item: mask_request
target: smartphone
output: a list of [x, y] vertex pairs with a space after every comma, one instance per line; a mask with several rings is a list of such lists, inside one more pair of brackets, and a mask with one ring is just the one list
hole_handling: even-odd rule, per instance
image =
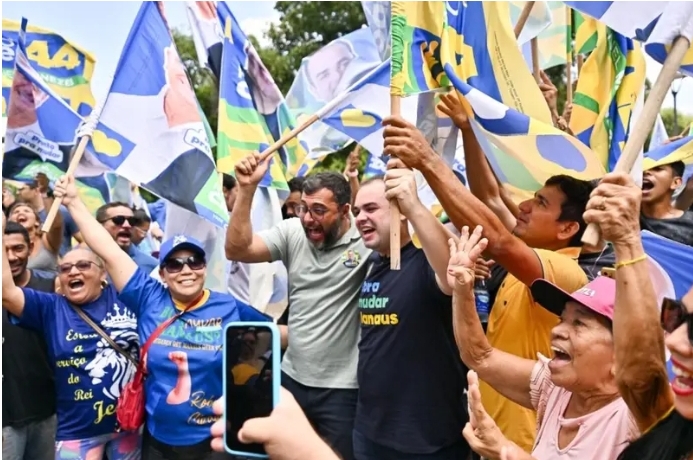
[[239, 441], [238, 434], [245, 421], [252, 418], [269, 416], [278, 401], [281, 375], [280, 368], [280, 335], [278, 327], [273, 322], [233, 322], [226, 326], [224, 338], [224, 364], [223, 381], [225, 403], [224, 414], [225, 429], [224, 438], [225, 450], [229, 453], [238, 456], [262, 458], [268, 458], [262, 444], [244, 444]]

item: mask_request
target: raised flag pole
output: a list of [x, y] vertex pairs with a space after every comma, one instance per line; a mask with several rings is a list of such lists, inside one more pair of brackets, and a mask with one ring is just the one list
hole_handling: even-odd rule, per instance
[[532, 9], [536, 1], [528, 1], [523, 8], [523, 9], [514, 28], [515, 37], [518, 38], [526, 23], [528, 19]]
[[542, 79], [541, 78], [541, 71], [539, 59], [538, 41], [536, 37], [531, 39], [530, 43], [531, 49], [531, 54], [533, 66], [533, 74], [535, 79], [537, 83], [541, 83]]
[[[678, 36], [674, 41], [664, 63], [661, 71], [644, 104], [642, 113], [631, 132], [623, 151], [616, 164], [613, 172], [630, 172], [634, 165], [644, 145], [646, 139], [653, 127], [657, 116], [670, 87], [678, 72], [681, 64], [690, 46], [690, 40], [683, 36]], [[589, 224], [582, 238], [584, 244], [596, 246], [601, 238], [599, 227], [595, 224]]]
[[567, 42], [566, 57], [567, 62], [566, 66], [567, 72], [566, 79], [566, 104], [571, 104], [573, 97], [573, 87], [572, 70], [573, 60], [572, 37], [572, 8], [566, 7]]
[[[520, 38], [519, 37], [531, 13], [531, 11], [536, 1], [527, 1], [523, 9], [514, 28], [514, 33], [516, 38]], [[541, 79], [539, 63], [538, 42], [536, 37], [530, 40], [532, 63], [533, 61], [533, 74], [536, 81], [540, 84]]]
[[283, 135], [276, 141], [263, 151], [260, 154], [260, 161], [264, 161], [291, 140], [320, 119], [320, 114], [321, 111], [312, 115], [302, 123]]
[[[400, 254], [401, 242], [400, 225], [401, 213], [398, 204], [396, 200], [390, 200], [390, 270], [400, 270]], [[398, 95], [391, 94], [391, 116], [400, 116], [401, 112], [401, 97]]]
[[583, 55], [579, 54], [577, 56], [577, 71], [578, 79], [584, 62], [584, 58]]
[[[75, 149], [66, 173], [66, 175], [74, 175], [83, 155], [87, 145], [91, 137], [90, 135], [85, 135], [81, 137], [79, 142]], [[52, 204], [45, 220], [41, 228], [41, 233], [47, 233], [51, 228], [54, 220], [59, 212], [62, 201], [55, 199]]]

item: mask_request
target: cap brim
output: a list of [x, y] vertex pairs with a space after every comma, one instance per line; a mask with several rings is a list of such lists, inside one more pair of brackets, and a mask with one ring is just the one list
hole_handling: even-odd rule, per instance
[[533, 299], [544, 308], [555, 315], [560, 316], [568, 302], [573, 301], [582, 305], [582, 303], [574, 299], [570, 294], [544, 279], [538, 279], [533, 282], [530, 288]]
[[162, 263], [171, 256], [174, 252], [181, 250], [189, 250], [193, 252], [198, 253], [206, 257], [206, 254], [203, 248], [194, 243], [188, 242], [183, 242], [172, 248], [161, 260]]

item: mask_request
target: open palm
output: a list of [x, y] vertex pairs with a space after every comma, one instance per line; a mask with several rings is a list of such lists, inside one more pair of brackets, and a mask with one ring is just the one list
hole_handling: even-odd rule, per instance
[[457, 244], [451, 239], [449, 240], [450, 256], [447, 273], [448, 286], [463, 285], [473, 285], [475, 280], [475, 265], [477, 260], [486, 247], [488, 243], [486, 239], [482, 237], [483, 227], [477, 226], [473, 233], [469, 235], [469, 228], [465, 226], [462, 230], [459, 240]]

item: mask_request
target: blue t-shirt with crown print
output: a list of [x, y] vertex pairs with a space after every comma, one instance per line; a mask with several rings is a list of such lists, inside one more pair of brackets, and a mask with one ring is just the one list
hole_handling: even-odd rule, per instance
[[[231, 296], [207, 290], [197, 306], [186, 312], [156, 338], [149, 350], [146, 365], [148, 374], [145, 380], [146, 426], [152, 436], [159, 441], [173, 446], [187, 446], [199, 443], [210, 437], [210, 427], [218, 418], [212, 411], [212, 403], [222, 396], [223, 349], [223, 333], [226, 323], [238, 321], [272, 321], [268, 317]], [[138, 329], [143, 345], [159, 325], [178, 313], [168, 289], [162, 284], [138, 268], [118, 297], [134, 309], [138, 316]]]
[[[135, 372], [135, 367], [127, 358], [116, 351], [79, 316], [61, 294], [40, 292], [24, 287], [25, 305], [20, 318], [12, 318], [15, 324], [37, 331], [45, 338], [50, 363], [54, 370], [57, 399], [57, 428], [56, 441], [83, 439], [115, 432], [116, 423], [115, 411], [117, 400], [124, 384], [130, 381]], [[115, 289], [109, 285], [103, 291], [99, 299], [79, 307], [126, 352], [130, 354], [135, 360], [139, 360], [139, 344], [137, 330], [137, 320], [134, 312], [118, 300]]]

